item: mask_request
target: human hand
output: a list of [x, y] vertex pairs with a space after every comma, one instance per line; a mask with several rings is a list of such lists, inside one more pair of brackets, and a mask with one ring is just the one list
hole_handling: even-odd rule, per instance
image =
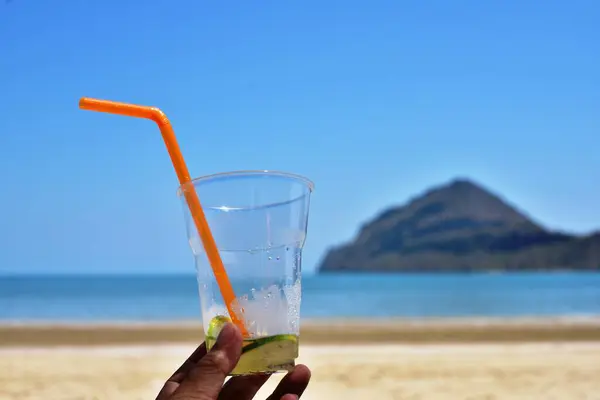
[[[242, 345], [242, 337], [238, 329], [233, 324], [229, 323], [223, 327], [214, 347], [208, 353], [204, 344], [198, 347], [192, 354], [166, 382], [155, 400], [252, 400], [262, 385], [270, 378], [269, 374], [252, 375], [232, 377], [224, 384], [226, 378], [236, 365], [241, 355]], [[305, 365], [298, 365], [284, 377], [267, 400], [298, 400], [309, 383], [311, 372]]]

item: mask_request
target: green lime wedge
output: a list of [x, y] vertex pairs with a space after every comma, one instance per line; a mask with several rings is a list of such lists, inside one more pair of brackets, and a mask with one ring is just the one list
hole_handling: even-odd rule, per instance
[[233, 372], [236, 374], [242, 374], [255, 372], [274, 371], [284, 369], [288, 369], [294, 365], [294, 361], [298, 356], [298, 337], [294, 335], [277, 335], [244, 341], [244, 346], [240, 359]]
[[[244, 339], [243, 344], [242, 354], [238, 363], [232, 373], [234, 375], [241, 375], [258, 372], [272, 372], [280, 370], [288, 370], [295, 365], [295, 360], [298, 356], [298, 336], [291, 334], [280, 334], [276, 335], [257, 338], [248, 338]], [[214, 345], [219, 334], [225, 324], [232, 321], [228, 316], [218, 315], [211, 320], [207, 329], [205, 338], [207, 346], [210, 349]]]
[[[281, 347], [289, 347], [289, 345], [295, 346], [297, 347], [298, 340], [297, 336], [289, 334], [280, 334], [282, 335], [277, 335], [260, 338], [255, 339], [247, 341], [243, 349], [242, 354], [246, 353], [269, 344], [274, 344]], [[271, 348], [271, 346], [268, 347]]]
[[207, 337], [216, 339], [225, 324], [232, 321], [229, 317], [221, 315], [217, 315], [217, 316], [211, 319], [207, 332]]

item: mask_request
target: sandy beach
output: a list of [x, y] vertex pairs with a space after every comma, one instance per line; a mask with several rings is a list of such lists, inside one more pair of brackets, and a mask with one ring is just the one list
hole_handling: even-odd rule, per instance
[[[389, 321], [383, 322], [349, 321], [326, 322], [308, 321], [303, 325], [300, 361], [313, 369], [313, 380], [303, 399], [600, 399], [600, 322], [596, 320], [572, 320], [515, 320]], [[124, 325], [110, 324], [88, 325], [43, 325], [13, 324], [0, 327], [0, 399], [152, 399], [163, 382], [201, 340], [201, 327], [195, 323], [159, 325]], [[282, 376], [278, 375], [271, 378], [257, 398], [264, 398]]]

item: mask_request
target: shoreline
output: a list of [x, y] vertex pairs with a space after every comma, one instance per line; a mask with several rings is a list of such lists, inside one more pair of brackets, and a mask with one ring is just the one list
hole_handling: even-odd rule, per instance
[[[348, 344], [443, 344], [550, 342], [600, 342], [600, 316], [582, 317], [512, 318], [446, 318], [410, 319], [309, 319], [302, 321], [300, 337], [303, 344], [343, 345]], [[117, 345], [191, 343], [199, 343], [204, 339], [202, 325], [196, 321], [150, 322], [58, 322], [0, 321], [0, 347], [96, 346]]]

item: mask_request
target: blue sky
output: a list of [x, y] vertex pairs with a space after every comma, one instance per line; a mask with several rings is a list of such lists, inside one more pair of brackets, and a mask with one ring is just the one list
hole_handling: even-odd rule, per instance
[[3, 185], [0, 197], [0, 273], [69, 272], [193, 272], [192, 256], [186, 241], [180, 202], [175, 195], [177, 180], [156, 127], [150, 122], [78, 110], [78, 98], [86, 96], [159, 106], [170, 116], [192, 176], [239, 169], [277, 169], [306, 175], [316, 183], [304, 264], [310, 272], [328, 247], [351, 238], [362, 223], [386, 206], [403, 202], [428, 187], [459, 176], [472, 178], [506, 197], [547, 226], [577, 232], [600, 228], [600, 27], [600, 3], [593, 1], [276, 1], [156, 1], [152, 0], [56, 1], [13, 0], [0, 6], [0, 169]]

